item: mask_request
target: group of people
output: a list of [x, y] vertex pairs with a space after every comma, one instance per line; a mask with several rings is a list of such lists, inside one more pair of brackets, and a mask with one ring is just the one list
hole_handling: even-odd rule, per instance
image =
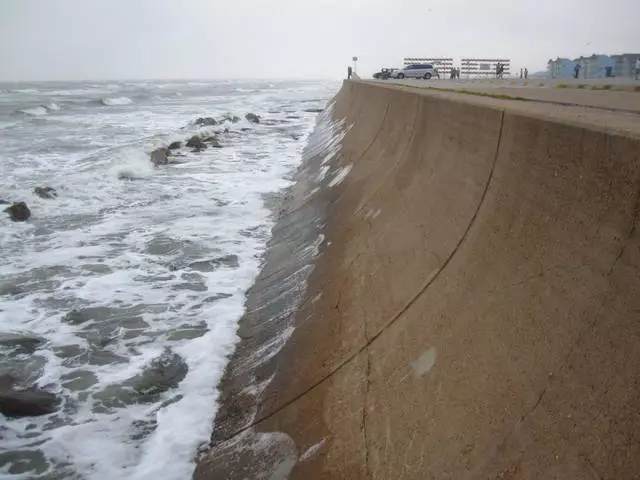
[[496, 65], [496, 78], [500, 78], [499, 79], [503, 78], [504, 71], [505, 69], [505, 65], [499, 62]]
[[460, 69], [458, 68], [452, 67], [450, 71], [450, 78], [451, 80], [460, 79]]

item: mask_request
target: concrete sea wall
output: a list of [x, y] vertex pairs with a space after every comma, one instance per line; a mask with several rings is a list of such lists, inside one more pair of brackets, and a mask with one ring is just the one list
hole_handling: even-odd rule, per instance
[[510, 108], [508, 101], [461, 99], [453, 95], [346, 81], [330, 111], [333, 130], [310, 151], [275, 231], [264, 270], [249, 297], [248, 312], [239, 329], [242, 340], [228, 370], [211, 448], [201, 455], [195, 479], [556, 479], [637, 478], [640, 467], [640, 237], [637, 227], [640, 193], [640, 138], [579, 116], [575, 122], [560, 116]]

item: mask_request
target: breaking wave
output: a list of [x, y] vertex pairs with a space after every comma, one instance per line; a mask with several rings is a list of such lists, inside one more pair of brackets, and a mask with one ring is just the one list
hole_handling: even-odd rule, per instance
[[61, 109], [61, 107], [56, 103], [52, 101], [53, 102], [51, 102], [44, 106], [45, 109], [49, 111], [57, 111]]
[[32, 116], [43, 116], [47, 114], [47, 110], [46, 108], [42, 106], [37, 106], [39, 107], [26, 108], [22, 109], [18, 109], [17, 112], [25, 115]]
[[120, 97], [102, 98], [100, 101], [101, 104], [105, 106], [111, 106], [128, 105], [133, 103], [133, 101], [128, 97], [126, 97], [122, 96], [124, 97]]

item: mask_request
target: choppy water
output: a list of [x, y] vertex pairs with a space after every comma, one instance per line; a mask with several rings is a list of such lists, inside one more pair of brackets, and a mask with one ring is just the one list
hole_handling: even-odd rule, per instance
[[[208, 440], [216, 407], [216, 386], [235, 341], [235, 327], [243, 312], [245, 293], [256, 275], [275, 218], [272, 209], [300, 161], [302, 149], [315, 124], [317, 114], [338, 87], [334, 82], [260, 83], [222, 82], [116, 82], [0, 85], [0, 199], [27, 202], [33, 214], [28, 223], [14, 223], [2, 212], [0, 219], [0, 336], [11, 331], [34, 339], [22, 347], [0, 342], [0, 375], [11, 372], [24, 386], [35, 384], [59, 395], [63, 403], [55, 414], [14, 420], [0, 416], [0, 475], [7, 478], [86, 479], [189, 479], [198, 447]], [[201, 133], [218, 132], [221, 146], [197, 153], [185, 148], [178, 150], [180, 163], [154, 168], [147, 154], [155, 148]], [[196, 117], [210, 116], [219, 119], [226, 115], [243, 117], [240, 122], [200, 128], [192, 123]], [[54, 186], [59, 196], [52, 200], [41, 199], [32, 193], [36, 186]], [[248, 111], [263, 117], [258, 126], [243, 119]]]

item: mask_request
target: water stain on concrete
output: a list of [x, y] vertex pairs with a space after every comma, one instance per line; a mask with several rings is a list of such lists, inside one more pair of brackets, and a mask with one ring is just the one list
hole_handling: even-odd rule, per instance
[[411, 363], [412, 370], [415, 377], [422, 377], [432, 369], [435, 364], [436, 358], [436, 349], [432, 347], [423, 352], [421, 356], [415, 361]]

